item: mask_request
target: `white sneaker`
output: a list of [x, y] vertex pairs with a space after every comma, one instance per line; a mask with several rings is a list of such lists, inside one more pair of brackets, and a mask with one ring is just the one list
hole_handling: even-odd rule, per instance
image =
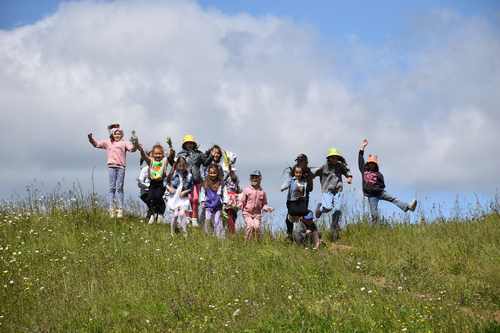
[[411, 211], [414, 212], [417, 204], [417, 200], [416, 199], [412, 199], [414, 200], [409, 204], [407, 208]]
[[156, 221], [158, 224], [163, 224], [164, 222], [164, 216], [161, 214], [159, 214]]
[[155, 215], [157, 214], [152, 214], [148, 222], [148, 224], [153, 224], [155, 221]]
[[198, 218], [191, 218], [191, 225], [194, 227], [198, 227], [199, 225], [197, 219]]
[[110, 209], [109, 212], [109, 216], [110, 218], [114, 218], [115, 216], [114, 209]]
[[120, 208], [117, 210], [117, 218], [122, 218], [123, 216], [123, 210], [124, 209]]
[[188, 225], [188, 227], [191, 223], [192, 218], [190, 217], [186, 217], [186, 225]]

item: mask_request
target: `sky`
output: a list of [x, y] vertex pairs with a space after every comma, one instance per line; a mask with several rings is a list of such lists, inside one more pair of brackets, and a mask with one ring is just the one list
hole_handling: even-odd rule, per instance
[[[69, 189], [76, 181], [85, 193], [92, 191], [92, 178], [96, 192], [105, 196], [108, 190], [105, 152], [91, 147], [86, 136], [91, 131], [96, 139], [106, 139], [108, 123], [120, 123], [128, 139], [133, 129], [146, 148], [171, 136], [177, 151], [184, 135], [193, 134], [203, 151], [216, 144], [237, 154], [237, 172], [246, 187], [250, 170], [261, 169], [270, 204], [279, 209], [285, 207], [286, 195], [278, 190], [285, 179], [281, 172], [301, 153], [308, 154], [310, 167], [323, 165], [328, 148], [336, 147], [346, 159], [354, 177], [353, 184], [344, 184], [346, 200], [362, 201], [360, 175], [356, 161], [362, 140], [368, 138], [367, 154], [376, 155], [390, 193], [408, 202], [416, 196], [423, 210], [437, 204], [451, 208], [457, 200], [470, 203], [492, 201], [498, 196], [500, 155], [498, 147], [500, 122], [500, 24], [500, 3], [496, 1], [273, 1], [159, 0], [69, 1], [1, 0], [0, 7], [0, 128], [3, 140], [0, 145], [1, 198], [25, 197], [25, 188], [36, 180], [41, 192], [52, 192], [58, 182]], [[124, 196], [137, 198], [138, 190], [135, 179], [140, 171], [138, 153], [128, 153]], [[313, 201], [319, 199], [319, 185], [316, 181]], [[390, 211], [392, 204], [379, 204]]]

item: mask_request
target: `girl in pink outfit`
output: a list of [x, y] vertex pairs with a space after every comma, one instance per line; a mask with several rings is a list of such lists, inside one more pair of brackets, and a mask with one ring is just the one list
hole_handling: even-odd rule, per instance
[[106, 151], [110, 189], [109, 196], [109, 213], [112, 218], [115, 216], [114, 211], [114, 207], [115, 193], [118, 192], [118, 204], [117, 217], [120, 218], [123, 216], [123, 200], [124, 196], [123, 187], [125, 174], [126, 160], [126, 151], [135, 152], [137, 148], [137, 146], [128, 141], [122, 141], [124, 134], [119, 124], [113, 124], [108, 126], [108, 130], [110, 134], [110, 140], [95, 141], [90, 132], [88, 135], [89, 142], [96, 148], [106, 149]]
[[267, 198], [265, 190], [260, 187], [260, 184], [262, 179], [261, 172], [255, 169], [250, 175], [250, 185], [243, 191], [241, 200], [238, 205], [238, 208], [242, 210], [242, 214], [246, 223], [245, 236], [245, 240], [250, 240], [254, 233], [259, 233], [260, 229], [261, 211], [271, 212], [274, 209], [267, 205]]

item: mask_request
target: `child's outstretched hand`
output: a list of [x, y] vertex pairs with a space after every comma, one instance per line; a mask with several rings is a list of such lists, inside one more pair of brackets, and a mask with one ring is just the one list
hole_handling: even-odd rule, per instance
[[347, 180], [348, 184], [351, 184], [352, 182], [352, 177], [348, 177]]
[[286, 189], [283, 187], [280, 188], [281, 192], [282, 192]]
[[88, 139], [91, 140], [92, 138], [92, 133], [90, 133], [92, 132], [88, 133]]
[[365, 148], [368, 144], [368, 140], [366, 139], [365, 138], [362, 142], [362, 149], [360, 150], [364, 150]]

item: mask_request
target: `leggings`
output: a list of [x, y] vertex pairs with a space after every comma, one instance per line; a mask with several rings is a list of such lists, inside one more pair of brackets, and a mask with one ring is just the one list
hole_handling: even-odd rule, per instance
[[125, 169], [116, 167], [108, 167], [109, 184], [110, 188], [109, 195], [109, 206], [112, 210], [114, 206], [115, 195], [116, 191], [118, 193], [117, 198], [118, 204], [118, 208], [123, 208], [123, 204], [124, 196], [123, 188], [125, 173]]

